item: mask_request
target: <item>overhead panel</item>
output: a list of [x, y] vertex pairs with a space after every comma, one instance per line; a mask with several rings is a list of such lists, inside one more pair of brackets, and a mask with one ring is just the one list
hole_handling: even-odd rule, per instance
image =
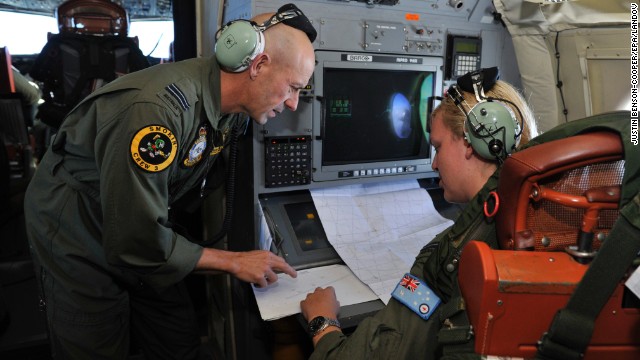
[[400, 23], [380, 22], [372, 21], [367, 21], [365, 24], [365, 34], [364, 45], [366, 50], [379, 52], [394, 53], [404, 51], [405, 29], [404, 25]]

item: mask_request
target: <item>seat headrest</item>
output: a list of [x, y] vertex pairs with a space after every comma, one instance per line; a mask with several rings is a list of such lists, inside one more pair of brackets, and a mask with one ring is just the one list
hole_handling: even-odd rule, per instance
[[525, 223], [527, 208], [531, 191], [535, 182], [573, 169], [593, 164], [623, 159], [623, 147], [619, 136], [615, 133], [607, 131], [598, 131], [568, 137], [536, 145], [515, 153], [505, 160], [500, 176], [498, 186], [498, 193], [500, 200], [500, 209], [496, 217], [496, 227], [499, 244], [502, 249], [522, 249], [532, 246], [516, 232], [527, 228]]
[[66, 32], [70, 32], [82, 34], [95, 34], [110, 35], [127, 36], [129, 21], [126, 10], [118, 4], [105, 0], [68, 0], [60, 5], [56, 11], [60, 33]]

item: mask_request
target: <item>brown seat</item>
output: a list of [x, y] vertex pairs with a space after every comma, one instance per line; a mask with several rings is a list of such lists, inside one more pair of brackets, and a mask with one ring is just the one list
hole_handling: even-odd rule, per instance
[[[495, 221], [500, 250], [492, 249], [484, 242], [472, 241], [464, 247], [460, 262], [459, 277], [460, 287], [475, 334], [475, 351], [482, 355], [505, 356], [532, 358], [536, 355], [538, 342], [548, 330], [557, 312], [565, 307], [587, 272], [591, 259], [617, 220], [621, 186], [625, 169], [623, 145], [619, 134], [611, 131], [597, 131], [562, 138], [537, 145], [515, 153], [504, 162], [497, 190], [499, 206]], [[583, 359], [640, 359], [640, 311], [636, 298], [625, 290], [624, 283], [620, 281], [593, 323], [592, 336]]]
[[6, 353], [29, 347], [42, 346], [46, 344], [46, 327], [38, 309], [37, 289], [33, 264], [30, 257], [23, 211], [24, 193], [34, 171], [31, 141], [28, 132], [24, 110], [24, 102], [21, 94], [16, 92], [10, 55], [7, 48], [0, 48], [0, 353]]
[[11, 57], [7, 48], [2, 46], [0, 49], [0, 94], [8, 94], [15, 93], [15, 86], [13, 76]]
[[[24, 111], [24, 105], [22, 97], [16, 90], [13, 75], [11, 56], [7, 48], [3, 46], [0, 50], [0, 141], [3, 148], [3, 162], [0, 166], [0, 179], [1, 192], [10, 192], [16, 183], [28, 182], [32, 174], [33, 170], [31, 162], [33, 158], [31, 140], [28, 133], [27, 120]], [[12, 186], [2, 185], [8, 183]]]
[[56, 11], [60, 30], [59, 34], [49, 34], [48, 41], [36, 59], [30, 72], [32, 78], [42, 83], [44, 103], [39, 106], [38, 116], [42, 122], [55, 129], [59, 128], [66, 114], [84, 98], [97, 89], [123, 75], [149, 67], [149, 61], [139, 48], [137, 37], [128, 37], [128, 16], [124, 8], [108, 0], [70, 0], [61, 4]]

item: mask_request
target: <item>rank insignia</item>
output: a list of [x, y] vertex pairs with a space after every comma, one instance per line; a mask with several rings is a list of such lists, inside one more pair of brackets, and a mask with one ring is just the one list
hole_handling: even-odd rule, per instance
[[428, 319], [439, 305], [441, 301], [439, 297], [420, 279], [409, 273], [406, 273], [391, 294], [392, 297], [409, 308], [423, 319]]
[[198, 163], [202, 158], [202, 156], [207, 146], [207, 130], [204, 126], [200, 127], [198, 137], [192, 146], [189, 151], [188, 156], [183, 162], [184, 166], [191, 167]]
[[131, 140], [130, 147], [131, 156], [136, 165], [145, 171], [154, 172], [160, 172], [169, 166], [174, 161], [178, 146], [177, 140], [172, 131], [161, 125], [151, 125], [138, 130]]

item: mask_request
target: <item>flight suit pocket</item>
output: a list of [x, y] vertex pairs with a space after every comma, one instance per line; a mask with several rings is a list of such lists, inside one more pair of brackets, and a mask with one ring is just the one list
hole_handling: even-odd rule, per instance
[[369, 359], [384, 360], [393, 359], [396, 355], [402, 339], [401, 333], [394, 329], [383, 324], [379, 324], [377, 328], [375, 329], [376, 333], [372, 338], [372, 340], [369, 344], [369, 350], [370, 356], [366, 357]]

